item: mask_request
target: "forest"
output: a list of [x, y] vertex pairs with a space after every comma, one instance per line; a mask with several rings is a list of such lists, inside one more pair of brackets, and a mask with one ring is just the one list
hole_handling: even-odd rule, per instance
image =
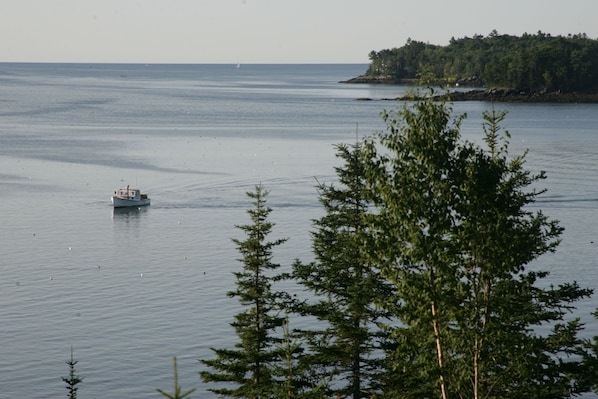
[[[351, 144], [338, 144], [337, 183], [318, 184], [319, 199], [325, 214], [313, 222], [312, 240], [314, 260], [284, 266], [275, 262], [276, 253], [287, 238], [269, 239], [274, 227], [267, 202], [268, 190], [259, 184], [249, 195], [248, 224], [237, 225], [245, 238], [233, 240], [240, 254], [235, 288], [226, 294], [239, 300], [239, 311], [230, 323], [238, 339], [213, 351], [213, 358], [201, 359], [200, 377], [208, 390], [222, 397], [247, 398], [353, 398], [421, 399], [426, 398], [548, 399], [567, 398], [598, 389], [598, 339], [581, 339], [584, 326], [572, 313], [576, 302], [594, 292], [574, 281], [556, 286], [546, 284], [547, 272], [529, 266], [537, 257], [556, 251], [564, 228], [536, 208], [530, 207], [542, 193], [543, 172], [533, 173], [525, 168], [525, 155], [508, 154], [510, 134], [501, 128], [506, 111], [484, 111], [484, 146], [462, 140], [459, 129], [465, 115], [453, 115], [451, 105], [426, 95], [396, 111], [382, 112], [388, 129]], [[301, 288], [292, 295], [287, 288], [289, 282]]]
[[589, 38], [585, 33], [565, 36], [554, 36], [541, 32], [519, 36], [500, 34], [495, 29], [488, 36], [476, 35], [457, 39], [452, 38], [447, 46], [441, 46], [408, 39], [403, 47], [369, 52], [370, 64], [365, 76], [372, 79], [381, 78], [396, 83], [428, 76], [444, 82], [466, 83], [493, 88], [540, 92], [598, 92], [598, 40]]

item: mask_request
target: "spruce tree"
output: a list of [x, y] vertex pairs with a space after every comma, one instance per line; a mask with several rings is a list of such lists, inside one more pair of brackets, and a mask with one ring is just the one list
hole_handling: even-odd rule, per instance
[[464, 116], [453, 117], [448, 104], [425, 98], [394, 112], [384, 112], [387, 129], [369, 140], [365, 147], [366, 174], [378, 211], [374, 224], [375, 249], [384, 277], [396, 285], [397, 297], [389, 297], [388, 306], [401, 324], [391, 327], [394, 345], [388, 355], [386, 396], [395, 398], [450, 397], [489, 398], [566, 398], [588, 389], [575, 378], [581, 374], [582, 363], [573, 356], [582, 352], [582, 342], [577, 336], [582, 327], [578, 319], [566, 320], [566, 314], [574, 309], [573, 302], [592, 293], [574, 283], [546, 287], [547, 272], [532, 269], [529, 264], [541, 255], [556, 250], [562, 230], [559, 224], [531, 206], [544, 191], [533, 189], [546, 176], [541, 172], [533, 174], [524, 168], [524, 155], [512, 157], [508, 154], [508, 133], [500, 133], [500, 126], [505, 114], [492, 111], [484, 114], [486, 148], [461, 140], [460, 125]]
[[355, 146], [337, 145], [337, 156], [345, 163], [336, 169], [338, 184], [319, 184], [319, 198], [326, 214], [314, 222], [315, 230], [312, 235], [316, 261], [305, 265], [297, 261], [294, 266], [294, 276], [300, 284], [313, 294], [313, 300], [300, 307], [301, 314], [314, 317], [321, 321], [322, 328], [318, 330], [304, 331], [303, 336], [310, 344], [310, 352], [306, 357], [314, 366], [318, 364], [321, 380], [334, 376], [335, 392], [342, 396], [357, 399], [371, 396], [379, 390], [377, 374], [381, 366], [380, 342], [383, 334], [376, 324], [386, 315], [375, 305], [392, 293], [390, 287], [379, 275], [380, 271], [372, 262], [368, 243], [370, 239], [368, 221], [371, 203], [368, 198], [368, 189], [364, 174], [364, 164], [361, 157], [361, 148], [358, 142]]
[[[598, 335], [594, 335], [591, 339], [587, 339], [584, 344], [584, 351], [580, 354], [583, 358], [583, 372], [578, 377], [579, 384], [586, 384], [588, 389], [592, 389], [594, 393], [598, 394]], [[593, 314], [594, 318], [598, 320], [598, 308]]]
[[271, 397], [279, 399], [319, 399], [329, 396], [328, 378], [322, 379], [317, 371], [318, 367], [311, 360], [311, 356], [307, 355], [304, 347], [305, 341], [299, 332], [291, 330], [288, 318], [283, 325], [283, 335], [281, 344], [279, 345], [280, 355], [280, 361], [278, 365], [274, 370], [274, 374], [281, 383], [276, 385], [276, 390]]
[[191, 394], [197, 389], [195, 388], [190, 389], [182, 393], [182, 388], [178, 382], [178, 377], [177, 362], [176, 357], [173, 357], [174, 382], [174, 388], [172, 394], [166, 392], [160, 389], [155, 390], [168, 399], [189, 399]]
[[69, 375], [66, 377], [62, 377], [62, 380], [67, 384], [66, 388], [68, 391], [67, 397], [70, 399], [77, 399], [77, 392], [79, 388], [78, 385], [83, 381], [83, 377], [79, 376], [76, 371], [75, 367], [78, 361], [74, 360], [73, 349], [71, 346], [71, 351], [70, 360], [65, 363], [69, 366]]
[[[281, 276], [274, 273], [280, 266], [273, 262], [273, 249], [287, 240], [285, 239], [266, 241], [274, 225], [268, 219], [272, 209], [266, 206], [267, 191], [261, 186], [256, 186], [255, 191], [246, 193], [253, 201], [253, 208], [248, 211], [252, 224], [237, 226], [246, 236], [244, 240], [233, 239], [241, 255], [242, 270], [234, 273], [236, 277], [236, 289], [227, 294], [231, 297], [236, 297], [245, 310], [235, 316], [231, 325], [235, 330], [239, 340], [233, 348], [212, 349], [217, 357], [200, 361], [214, 371], [201, 371], [200, 376], [205, 383], [217, 383], [217, 387], [207, 389], [222, 396], [253, 399], [271, 397], [273, 393], [278, 391], [280, 382], [273, 376], [273, 371], [280, 360], [280, 352], [279, 345], [281, 340], [276, 333], [283, 325], [285, 318], [281, 310], [281, 302], [285, 295], [275, 292], [272, 286]], [[231, 388], [219, 383], [229, 383], [236, 386]]]

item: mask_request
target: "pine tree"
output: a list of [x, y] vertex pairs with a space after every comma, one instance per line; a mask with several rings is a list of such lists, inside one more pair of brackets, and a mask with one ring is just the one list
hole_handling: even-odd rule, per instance
[[378, 268], [372, 263], [368, 245], [369, 239], [368, 218], [370, 203], [366, 184], [360, 144], [352, 146], [337, 145], [337, 156], [344, 161], [343, 166], [336, 168], [339, 184], [319, 184], [319, 198], [326, 215], [314, 222], [316, 229], [313, 233], [313, 245], [316, 261], [308, 264], [296, 262], [294, 266], [294, 278], [314, 295], [314, 300], [301, 307], [301, 314], [315, 317], [322, 322], [322, 330], [303, 331], [303, 336], [310, 344], [311, 352], [307, 357], [312, 364], [321, 366], [319, 379], [324, 380], [331, 375], [336, 376], [334, 383], [335, 391], [343, 397], [347, 396], [357, 399], [370, 396], [378, 390], [377, 373], [381, 366], [380, 342], [383, 334], [376, 324], [386, 315], [375, 304], [391, 294], [390, 286], [381, 279]]
[[[539, 256], [556, 249], [562, 229], [557, 222], [530, 207], [543, 191], [530, 188], [546, 177], [542, 172], [534, 174], [524, 169], [524, 156], [508, 157], [508, 134], [499, 134], [504, 113], [488, 112], [484, 114], [486, 149], [460, 139], [460, 125], [464, 115], [453, 118], [450, 106], [425, 98], [397, 112], [387, 112], [383, 115], [388, 128], [366, 143], [367, 176], [378, 210], [374, 226], [375, 246], [384, 277], [396, 285], [398, 298], [389, 298], [388, 305], [402, 325], [391, 327], [394, 346], [388, 354], [387, 396], [395, 398], [449, 397], [491, 398], [565, 398], [585, 390], [574, 377], [580, 375], [582, 363], [568, 356], [581, 353], [583, 342], [576, 336], [582, 327], [578, 319], [564, 320], [576, 301], [592, 292], [573, 283], [547, 287], [538, 283], [549, 273], [530, 269], [529, 264]], [[552, 328], [541, 335], [540, 325]]]
[[77, 385], [83, 381], [83, 377], [79, 376], [76, 371], [75, 367], [78, 362], [74, 360], [73, 349], [71, 346], [71, 353], [70, 360], [65, 362], [69, 367], [69, 375], [66, 377], [62, 377], [62, 380], [67, 384], [66, 388], [68, 391], [67, 397], [71, 399], [77, 399], [77, 392], [79, 387]]
[[235, 330], [239, 340], [234, 349], [212, 349], [217, 358], [200, 361], [214, 371], [200, 371], [203, 382], [228, 383], [236, 384], [235, 389], [221, 386], [208, 389], [220, 395], [241, 398], [267, 398], [277, 391], [280, 381], [275, 378], [273, 371], [280, 359], [280, 350], [277, 346], [281, 340], [276, 334], [276, 330], [281, 328], [285, 319], [281, 304], [286, 295], [274, 291], [272, 286], [282, 275], [271, 274], [280, 266], [272, 262], [272, 252], [275, 247], [284, 243], [286, 239], [266, 241], [274, 225], [267, 220], [272, 209], [266, 206], [267, 191], [261, 186], [256, 186], [255, 191], [246, 194], [253, 200], [253, 209], [248, 210], [252, 224], [236, 226], [246, 234], [245, 240], [233, 240], [242, 256], [240, 260], [243, 265], [242, 270], [234, 273], [236, 277], [236, 289], [227, 294], [231, 297], [236, 297], [245, 310], [237, 315], [231, 325]]

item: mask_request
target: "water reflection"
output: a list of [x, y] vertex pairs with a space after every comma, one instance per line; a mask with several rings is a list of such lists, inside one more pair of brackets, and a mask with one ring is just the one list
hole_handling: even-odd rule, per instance
[[132, 207], [112, 208], [112, 219], [115, 221], [121, 221], [126, 223], [133, 220], [138, 219], [142, 216], [141, 215], [147, 212], [148, 208], [146, 205], [141, 207]]

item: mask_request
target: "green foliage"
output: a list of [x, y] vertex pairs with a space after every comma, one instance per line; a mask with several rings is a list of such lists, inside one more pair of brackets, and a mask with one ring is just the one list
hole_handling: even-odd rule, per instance
[[[563, 228], [539, 211], [533, 212], [529, 207], [541, 192], [530, 188], [544, 178], [544, 173], [533, 174], [524, 169], [524, 157], [508, 156], [508, 132], [501, 136], [499, 124], [506, 114], [493, 111], [484, 114], [487, 149], [461, 140], [459, 130], [463, 116], [452, 118], [451, 107], [426, 98], [397, 112], [383, 113], [388, 129], [368, 141], [364, 149], [367, 179], [378, 209], [374, 234], [383, 276], [396, 285], [398, 298], [390, 298], [388, 306], [401, 324], [388, 327], [394, 342], [388, 352], [387, 396], [409, 398], [428, 397], [517, 398], [564, 398], [588, 389], [577, 378], [582, 372], [582, 362], [568, 357], [582, 352], [582, 341], [576, 336], [582, 327], [578, 320], [564, 320], [576, 301], [592, 293], [574, 283], [543, 289], [539, 283], [549, 273], [528, 270], [528, 265], [539, 256], [555, 250]], [[539, 333], [541, 326], [547, 326], [544, 334]]]
[[301, 352], [301, 345], [295, 340], [290, 331], [288, 318], [288, 316], [283, 325], [283, 339], [279, 346], [280, 352], [280, 359], [282, 363], [273, 373], [280, 376], [283, 378], [283, 382], [279, 386], [280, 392], [278, 392], [276, 397], [290, 399], [295, 398], [295, 381], [296, 379], [295, 374], [297, 371], [297, 365], [296, 355]]
[[181, 386], [178, 383], [178, 377], [177, 364], [176, 357], [173, 358], [174, 380], [174, 389], [172, 395], [160, 389], [156, 389], [159, 393], [166, 397], [170, 399], [185, 399], [190, 398], [190, 394], [194, 392], [197, 388], [193, 388], [185, 392], [181, 392], [182, 390]]
[[335, 391], [342, 395], [354, 398], [368, 397], [378, 390], [377, 373], [381, 366], [380, 356], [373, 356], [380, 344], [383, 333], [375, 324], [386, 315], [376, 304], [393, 292], [390, 286], [380, 278], [380, 272], [371, 261], [368, 243], [370, 239], [368, 224], [369, 205], [367, 183], [364, 179], [364, 165], [361, 159], [361, 147], [357, 144], [353, 146], [337, 145], [337, 156], [344, 161], [344, 166], [336, 168], [339, 186], [319, 184], [319, 199], [327, 214], [314, 222], [316, 230], [313, 234], [313, 245], [316, 261], [308, 264], [295, 263], [293, 276], [314, 296], [314, 300], [301, 306], [299, 311], [304, 315], [312, 316], [323, 322], [323, 330], [303, 331], [303, 336], [310, 344], [310, 362], [319, 366], [320, 380], [335, 376]]
[[[567, 398], [597, 388], [595, 377], [598, 369], [598, 338], [588, 342], [577, 337], [584, 327], [578, 319], [568, 317], [576, 301], [593, 293], [574, 282], [552, 287], [545, 283], [548, 273], [530, 266], [539, 256], [556, 250], [563, 228], [532, 205], [545, 190], [536, 189], [546, 175], [525, 170], [525, 154], [516, 157], [508, 153], [510, 134], [500, 128], [507, 112], [484, 112], [484, 147], [461, 139], [460, 126], [465, 115], [453, 116], [451, 106], [433, 100], [429, 94], [395, 112], [382, 112], [388, 129], [352, 146], [339, 145], [337, 154], [345, 163], [336, 169], [338, 183], [319, 186], [319, 198], [326, 214], [314, 222], [313, 249], [316, 261], [306, 264], [295, 261], [291, 276], [311, 295], [303, 303], [273, 289], [273, 283], [290, 276], [275, 273], [279, 265], [272, 263], [272, 250], [286, 240], [266, 241], [273, 225], [267, 220], [271, 209], [265, 206], [266, 193], [260, 185], [250, 195], [255, 207], [248, 211], [252, 224], [238, 227], [246, 234], [246, 240], [234, 240], [242, 256], [243, 269], [235, 274], [238, 283], [229, 296], [238, 298], [245, 311], [236, 315], [232, 324], [240, 340], [233, 349], [213, 349], [217, 358], [200, 361], [214, 371], [200, 371], [202, 381], [218, 383], [211, 391], [226, 397], [315, 399], [336, 394], [355, 399], [373, 396], [408, 399], [465, 397], [474, 399]], [[291, 330], [287, 316], [290, 312], [317, 321], [311, 330]]]
[[78, 362], [74, 360], [73, 352], [73, 348], [71, 346], [71, 353], [70, 360], [65, 362], [69, 367], [69, 375], [66, 377], [62, 377], [62, 380], [67, 384], [66, 388], [68, 391], [67, 397], [71, 399], [77, 399], [77, 392], [79, 387], [77, 385], [83, 381], [83, 377], [79, 376], [76, 371], [75, 367]]
[[474, 82], [481, 82], [489, 87], [510, 88], [520, 90], [575, 91], [598, 90], [598, 40], [589, 39], [585, 34], [570, 35], [566, 37], [554, 36], [540, 32], [534, 35], [526, 33], [520, 37], [508, 35], [500, 35], [495, 31], [486, 37], [479, 35], [451, 40], [448, 46], [438, 46], [409, 39], [405, 45], [399, 48], [387, 49], [377, 52], [373, 51], [369, 54], [370, 65], [366, 74], [370, 76], [391, 76], [397, 80], [406, 79], [414, 79], [423, 73], [430, 74], [437, 79], [465, 81], [474, 77]]
[[236, 290], [229, 292], [229, 296], [238, 298], [240, 303], [246, 310], [236, 315], [232, 324], [240, 340], [233, 349], [212, 349], [216, 355], [216, 359], [200, 360], [203, 364], [216, 371], [203, 371], [199, 373], [204, 382], [229, 383], [237, 384], [237, 388], [217, 387], [209, 390], [220, 395], [241, 398], [269, 397], [277, 388], [278, 381], [273, 376], [274, 364], [280, 360], [280, 350], [276, 347], [282, 340], [275, 335], [276, 330], [282, 327], [285, 317], [280, 315], [283, 301], [289, 299], [282, 293], [273, 292], [272, 285], [281, 275], [270, 275], [280, 266], [272, 261], [272, 249], [285, 242], [285, 238], [270, 242], [266, 240], [273, 226], [268, 220], [271, 209], [265, 205], [268, 192], [258, 185], [254, 191], [246, 194], [253, 200], [254, 209], [248, 210], [252, 223], [248, 225], [236, 226], [246, 234], [245, 240], [233, 240], [242, 256], [243, 269], [234, 273], [236, 277]]
[[[586, 350], [580, 355], [583, 356], [584, 372], [577, 377], [581, 384], [585, 384], [593, 389], [594, 392], [598, 394], [598, 335], [596, 335], [590, 340], [586, 340], [584, 346]], [[594, 318], [598, 319], [598, 309], [594, 313]]]
[[280, 361], [274, 369], [273, 373], [278, 379], [279, 383], [275, 385], [276, 388], [272, 396], [273, 398], [288, 399], [318, 399], [330, 396], [329, 379], [321, 377], [321, 373], [318, 372], [320, 366], [312, 361], [313, 357], [306, 354], [303, 346], [305, 341], [301, 334], [290, 330], [288, 317], [283, 326], [283, 337], [282, 341], [278, 347]]

